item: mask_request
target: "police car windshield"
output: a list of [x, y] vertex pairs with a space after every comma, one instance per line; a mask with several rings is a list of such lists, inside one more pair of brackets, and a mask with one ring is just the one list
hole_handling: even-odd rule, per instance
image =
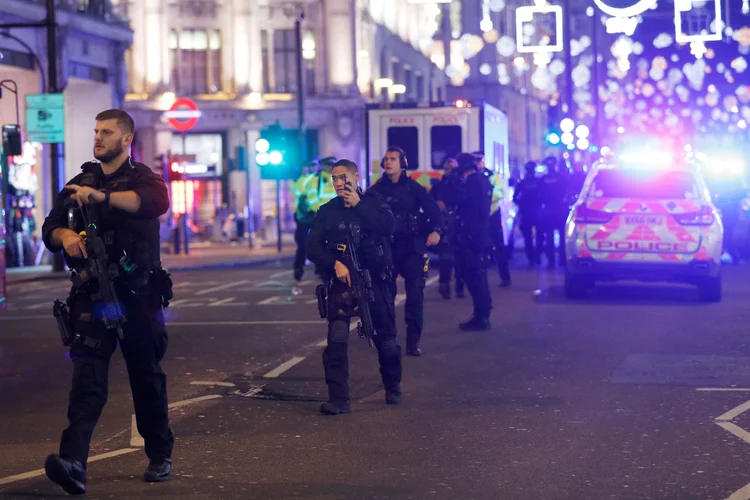
[[662, 171], [627, 169], [600, 170], [594, 179], [590, 195], [597, 198], [627, 198], [650, 199], [696, 199], [700, 195], [695, 179], [691, 173], [684, 171]]

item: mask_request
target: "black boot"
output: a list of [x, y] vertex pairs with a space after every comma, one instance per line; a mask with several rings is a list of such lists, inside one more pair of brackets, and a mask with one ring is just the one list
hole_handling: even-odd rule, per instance
[[67, 459], [55, 454], [50, 454], [45, 461], [45, 471], [48, 478], [62, 487], [65, 492], [72, 495], [81, 495], [86, 493], [86, 472], [83, 466], [79, 461]]
[[401, 402], [401, 396], [402, 398], [401, 392], [399, 388], [393, 389], [387, 389], [386, 391], [385, 398], [386, 404], [393, 405], [399, 405]]
[[439, 288], [438, 290], [441, 296], [445, 299], [450, 299], [450, 284], [441, 282], [440, 284], [439, 282]]
[[147, 482], [160, 482], [167, 481], [171, 473], [171, 458], [167, 458], [160, 460], [150, 460], [148, 467], [144, 472], [144, 480]]
[[462, 331], [488, 331], [491, 327], [489, 320], [489, 318], [483, 317], [474, 316], [468, 321], [460, 324], [459, 327]]
[[422, 354], [422, 352], [418, 345], [415, 345], [411, 346], [407, 346], [406, 350], [406, 354], [409, 356], [416, 357], [420, 357]]
[[320, 412], [325, 415], [336, 415], [345, 414], [350, 412], [350, 404], [348, 400], [344, 400], [342, 401], [330, 401], [323, 403], [320, 407]]

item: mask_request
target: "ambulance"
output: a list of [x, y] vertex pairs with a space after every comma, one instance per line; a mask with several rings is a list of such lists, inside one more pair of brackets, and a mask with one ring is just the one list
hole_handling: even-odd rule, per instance
[[567, 262], [564, 288], [567, 298], [582, 298], [597, 281], [632, 280], [662, 282], [678, 282], [696, 284], [701, 301], [719, 302], [722, 296], [721, 267], [723, 228], [717, 209], [713, 203], [700, 170], [666, 151], [649, 151], [642, 155], [623, 154], [616, 158], [604, 158], [589, 172], [580, 196], [568, 218], [565, 237]]
[[364, 174], [365, 186], [369, 187], [382, 176], [382, 159], [388, 146], [397, 146], [405, 151], [408, 163], [408, 174], [428, 190], [443, 176], [443, 163], [446, 158], [454, 158], [460, 153], [482, 151], [485, 156], [485, 167], [499, 175], [502, 193], [501, 208], [503, 214], [505, 237], [508, 242], [508, 228], [512, 227], [514, 212], [512, 201], [513, 190], [510, 185], [508, 118], [502, 111], [484, 102], [458, 100], [451, 103], [413, 104], [371, 104], [366, 107], [365, 132], [367, 138], [365, 150], [367, 170]]

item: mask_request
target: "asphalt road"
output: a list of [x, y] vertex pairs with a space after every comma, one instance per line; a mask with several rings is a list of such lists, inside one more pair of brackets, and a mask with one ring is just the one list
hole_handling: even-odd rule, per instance
[[[312, 281], [304, 286], [302, 296], [291, 296], [291, 273], [279, 268], [175, 273], [176, 299], [168, 310], [170, 344], [163, 366], [168, 375], [172, 424], [177, 438], [172, 479], [166, 484], [146, 485], [140, 479], [146, 460], [132, 426], [132, 405], [121, 355], [116, 353], [111, 372], [109, 401], [95, 434], [89, 471], [89, 498], [384, 499], [750, 499], [750, 421], [750, 384], [749, 325], [750, 267], [725, 267], [725, 300], [718, 304], [701, 304], [690, 287], [628, 284], [601, 287], [587, 300], [572, 302], [563, 299], [561, 272], [514, 270], [513, 287], [501, 290], [493, 274], [493, 331], [482, 333], [459, 333], [455, 326], [470, 314], [470, 298], [442, 300], [433, 284], [426, 291], [426, 327], [422, 358], [405, 358], [404, 402], [399, 408], [384, 405], [375, 353], [353, 334], [351, 344], [353, 413], [338, 417], [320, 417], [316, 407], [326, 398], [320, 358], [326, 327], [317, 316]], [[9, 309], [0, 322], [0, 499], [62, 498], [65, 494], [39, 474], [45, 455], [56, 450], [64, 420], [71, 368], [49, 312], [52, 297], [66, 295], [65, 281], [42, 281], [9, 287]]]

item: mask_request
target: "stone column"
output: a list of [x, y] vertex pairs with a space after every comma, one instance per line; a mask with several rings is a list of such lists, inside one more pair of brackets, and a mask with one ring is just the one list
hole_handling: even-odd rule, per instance
[[335, 92], [352, 93], [356, 92], [356, 47], [354, 29], [354, 0], [328, 0], [325, 4], [326, 46], [328, 65], [328, 74], [329, 92]]

